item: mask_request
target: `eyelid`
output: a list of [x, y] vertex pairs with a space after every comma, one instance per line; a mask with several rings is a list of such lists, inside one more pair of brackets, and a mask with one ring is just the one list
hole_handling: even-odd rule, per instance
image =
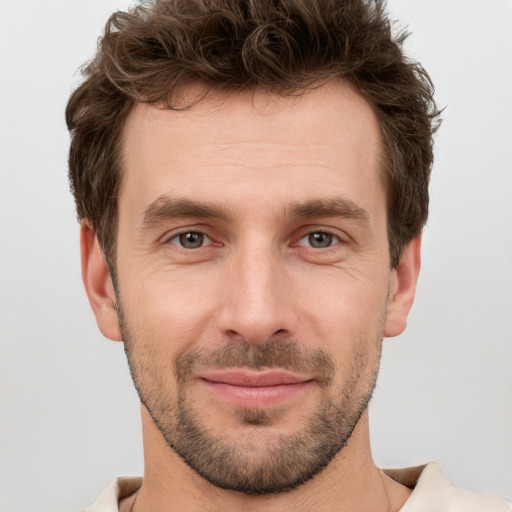
[[339, 244], [346, 244], [350, 242], [350, 237], [344, 232], [338, 229], [331, 228], [323, 226], [306, 226], [305, 228], [301, 229], [298, 235], [294, 239], [292, 246], [311, 247], [305, 244], [299, 244], [300, 241], [312, 234], [317, 233], [323, 233], [328, 234], [336, 238], [337, 242], [324, 249], [328, 249], [334, 247]]
[[[168, 231], [160, 237], [158, 241], [163, 244], [170, 244], [172, 240], [184, 234], [191, 233], [195, 233], [202, 234], [209, 242], [201, 247], [205, 247], [211, 245], [223, 245], [218, 243], [209, 231], [210, 231], [206, 226], [202, 225], [190, 225], [188, 226], [183, 226]], [[182, 249], [186, 249], [178, 243], [172, 243], [172, 245]]]
[[[189, 234], [193, 233], [202, 235], [204, 238], [202, 245], [193, 249], [195, 250], [211, 245], [213, 241], [208, 235], [199, 231], [187, 230], [180, 233], [175, 234], [171, 237], [167, 239], [167, 243], [171, 243], [171, 244], [175, 245], [181, 249], [191, 250], [191, 248], [184, 247], [179, 241], [179, 239], [182, 235]], [[172, 241], [178, 239], [175, 243]]]
[[[341, 243], [341, 239], [338, 236], [328, 232], [324, 232], [316, 231], [318, 232], [313, 232], [305, 235], [300, 238], [296, 244], [297, 246], [306, 247], [310, 249], [318, 250], [322, 250], [329, 249]], [[332, 237], [332, 243], [325, 247], [315, 247], [310, 244], [308, 239], [311, 235], [316, 233], [317, 234], [323, 233]]]

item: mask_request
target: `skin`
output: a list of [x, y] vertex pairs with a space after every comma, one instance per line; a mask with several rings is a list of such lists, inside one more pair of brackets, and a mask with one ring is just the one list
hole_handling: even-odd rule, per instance
[[[263, 94], [211, 95], [186, 112], [170, 112], [139, 104], [130, 115], [125, 126], [124, 178], [118, 201], [119, 223], [117, 254], [118, 293], [134, 359], [147, 380], [152, 380], [160, 400], [175, 408], [179, 386], [173, 365], [182, 354], [217, 351], [230, 342], [256, 347], [274, 339], [293, 342], [304, 351], [322, 350], [335, 365], [332, 383], [322, 388], [320, 375], [311, 370], [305, 388], [273, 406], [264, 400], [251, 408], [268, 413], [271, 420], [267, 427], [240, 423], [240, 407], [210, 390], [199, 376], [215, 367], [200, 367], [186, 386], [188, 402], [195, 415], [216, 436], [222, 435], [243, 453], [250, 444], [263, 457], [277, 437], [300, 434], [323, 400], [339, 396], [338, 389], [361, 393], [371, 391], [379, 363], [382, 336], [398, 336], [404, 329], [413, 298], [420, 265], [420, 238], [415, 239], [405, 248], [400, 265], [391, 270], [387, 235], [386, 202], [380, 158], [379, 124], [370, 105], [343, 83], [327, 84], [300, 98], [284, 98]], [[219, 488], [204, 480], [169, 447], [147, 409], [142, 406], [145, 464], [144, 483], [136, 496], [123, 504], [126, 510], [251, 511], [377, 511], [400, 510], [411, 491], [380, 473], [371, 457], [367, 411], [360, 418], [346, 446], [318, 475], [291, 491], [257, 497]], [[82, 223], [81, 241], [84, 283], [101, 332], [110, 339], [122, 341], [113, 285], [95, 235], [87, 222]], [[225, 217], [181, 212], [179, 217], [162, 214], [161, 202], [183, 200], [215, 206]], [[204, 245], [194, 250], [181, 247], [179, 235], [192, 232], [205, 234]], [[330, 200], [331, 212], [304, 208], [300, 216], [291, 206]], [[311, 247], [312, 233], [333, 235], [326, 247]], [[353, 210], [332, 209], [332, 200]], [[197, 88], [185, 91], [193, 97]]]

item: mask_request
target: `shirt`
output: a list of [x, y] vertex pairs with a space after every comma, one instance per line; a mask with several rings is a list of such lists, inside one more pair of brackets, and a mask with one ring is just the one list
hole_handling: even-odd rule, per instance
[[[485, 494], [480, 494], [453, 487], [443, 473], [439, 465], [435, 461], [425, 465], [412, 468], [383, 470], [386, 474], [398, 482], [414, 490], [405, 504], [398, 512], [512, 512], [512, 504], [500, 498]], [[118, 505], [119, 501], [135, 492], [142, 484], [142, 477], [118, 477], [106, 488], [95, 503], [82, 512], [118, 512]]]

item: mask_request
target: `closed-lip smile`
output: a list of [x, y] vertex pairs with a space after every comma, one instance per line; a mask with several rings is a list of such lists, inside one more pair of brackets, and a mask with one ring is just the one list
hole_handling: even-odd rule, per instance
[[283, 370], [268, 370], [258, 371], [247, 369], [232, 369], [219, 371], [205, 372], [197, 376], [200, 382], [221, 399], [226, 400], [239, 407], [248, 408], [264, 408], [279, 404], [295, 396], [311, 386], [315, 380], [310, 376], [297, 374]]

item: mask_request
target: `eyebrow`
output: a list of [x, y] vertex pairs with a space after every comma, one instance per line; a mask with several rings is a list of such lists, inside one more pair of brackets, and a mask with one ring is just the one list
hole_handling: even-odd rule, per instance
[[149, 229], [162, 222], [177, 218], [196, 218], [201, 219], [212, 218], [226, 221], [230, 219], [226, 210], [220, 206], [205, 202], [199, 202], [181, 198], [172, 198], [165, 196], [161, 196], [149, 205], [142, 214], [142, 229]]
[[307, 201], [303, 203], [292, 203], [289, 208], [291, 216], [301, 218], [326, 217], [338, 217], [352, 219], [366, 224], [370, 224], [370, 216], [367, 211], [360, 207], [350, 199], [338, 197], [337, 198], [323, 199]]
[[[142, 214], [141, 229], [149, 229], [163, 222], [178, 218], [214, 219], [225, 221], [230, 221], [232, 217], [227, 209], [222, 206], [207, 202], [202, 202], [181, 198], [173, 198], [166, 196], [161, 196], [149, 205]], [[285, 215], [294, 218], [337, 217], [352, 219], [366, 224], [370, 224], [370, 217], [367, 211], [360, 207], [350, 199], [337, 197], [338, 198], [318, 199], [310, 200], [303, 202], [293, 202], [285, 207]]]

